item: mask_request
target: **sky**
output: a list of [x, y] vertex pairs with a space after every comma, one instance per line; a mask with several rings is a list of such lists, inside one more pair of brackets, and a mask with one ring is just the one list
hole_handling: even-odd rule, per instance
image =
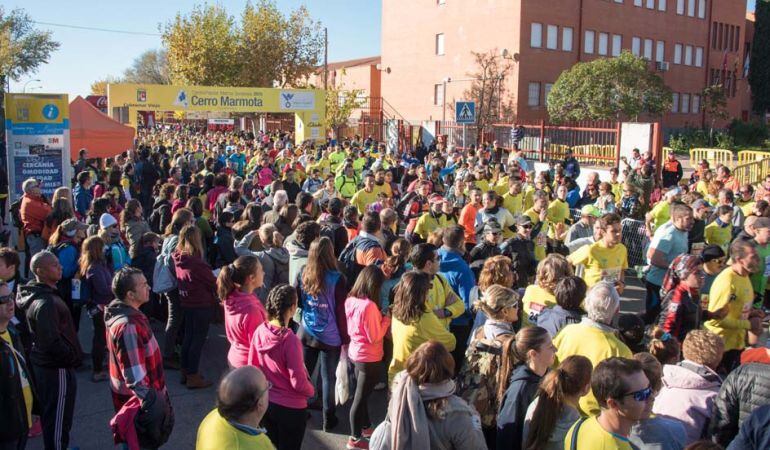
[[[110, 75], [119, 77], [137, 56], [146, 50], [162, 48], [160, 36], [153, 36], [84, 30], [37, 24], [37, 29], [53, 31], [53, 38], [62, 45], [51, 57], [49, 63], [40, 67], [38, 71], [15, 82], [11, 81], [11, 92], [20, 92], [26, 87], [26, 92], [67, 93], [71, 99], [78, 95], [88, 96], [92, 82]], [[24, 9], [34, 21], [40, 22], [157, 34], [159, 25], [167, 23], [179, 13], [187, 14], [199, 2], [172, 0], [91, 1], [73, 0], [66, 2], [53, 2], [49, 0], [1, 0], [0, 4], [7, 10], [18, 8]], [[328, 28], [329, 43], [328, 56], [330, 62], [380, 54], [380, 28], [381, 0], [275, 0], [278, 6], [285, 14], [302, 5], [307, 7], [312, 17]], [[246, 0], [220, 0], [217, 4], [223, 5], [232, 16], [239, 17]]]
[[[39, 29], [52, 30], [54, 39], [62, 45], [52, 56], [49, 63], [43, 66], [35, 73], [11, 84], [11, 92], [20, 92], [25, 88], [29, 92], [68, 93], [71, 97], [89, 94], [91, 82], [109, 76], [118, 76], [145, 50], [162, 47], [160, 36], [153, 36], [85, 30], [46, 25], [37, 25]], [[158, 34], [159, 26], [172, 20], [176, 14], [189, 12], [197, 2], [176, 0], [86, 1], [53, 2], [49, 0], [1, 0], [6, 9], [23, 8], [35, 21], [49, 23]], [[276, 0], [279, 8], [286, 13], [303, 4], [308, 8], [312, 17], [328, 28], [329, 40], [329, 62], [376, 55], [380, 54], [381, 0]], [[219, 0], [221, 4], [236, 18], [243, 9], [246, 0]], [[747, 0], [747, 7], [753, 11], [754, 0]]]

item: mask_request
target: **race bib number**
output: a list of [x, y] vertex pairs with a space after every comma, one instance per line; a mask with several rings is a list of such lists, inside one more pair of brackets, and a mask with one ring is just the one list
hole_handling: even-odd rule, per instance
[[701, 242], [699, 243], [693, 243], [692, 245], [691, 254], [696, 256], [700, 255], [705, 247], [705, 243]]
[[529, 307], [530, 308], [530, 312], [529, 313], [528, 318], [530, 322], [536, 322], [537, 318], [544, 309], [546, 309], [546, 306], [542, 304], [536, 303], [531, 303]]
[[545, 247], [547, 243], [548, 226], [543, 226], [540, 232], [536, 238], [536, 245], [540, 246], [541, 247]]
[[613, 283], [619, 281], [621, 269], [619, 268], [610, 268], [606, 269], [601, 269], [601, 280]]

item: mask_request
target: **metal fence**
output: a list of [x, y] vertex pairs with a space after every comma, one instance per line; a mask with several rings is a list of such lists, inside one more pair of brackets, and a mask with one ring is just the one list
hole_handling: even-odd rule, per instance
[[[629, 268], [646, 264], [646, 260], [645, 253], [650, 241], [646, 234], [646, 229], [643, 221], [626, 218], [621, 221], [621, 241], [627, 249], [627, 255]], [[570, 209], [570, 215], [574, 223], [581, 219], [581, 209]]]

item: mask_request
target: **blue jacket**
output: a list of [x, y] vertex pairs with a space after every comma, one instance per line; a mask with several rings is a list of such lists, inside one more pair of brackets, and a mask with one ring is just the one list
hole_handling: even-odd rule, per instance
[[91, 189], [85, 189], [82, 185], [78, 184], [73, 190], [73, 195], [75, 206], [75, 210], [79, 213], [81, 217], [85, 217], [88, 210], [93, 200], [93, 193]]
[[105, 254], [109, 265], [110, 261], [112, 265], [111, 269], [115, 273], [123, 267], [131, 264], [131, 260], [125, 247], [120, 241], [115, 243], [105, 245]]
[[573, 157], [564, 160], [564, 174], [569, 177], [573, 180], [577, 180], [580, 174], [580, 168], [579, 163], [577, 159]]
[[57, 257], [62, 267], [62, 279], [69, 279], [73, 278], [79, 268], [78, 260], [79, 256], [78, 248], [71, 242], [65, 242], [52, 247], [51, 249]]
[[579, 187], [568, 191], [567, 195], [566, 200], [570, 208], [572, 209], [576, 208], [579, 203], [581, 199], [581, 195]]
[[338, 309], [337, 300], [335, 295], [338, 283], [342, 273], [335, 271], [327, 271], [324, 277], [324, 284], [322, 292], [317, 296], [312, 296], [303, 291], [300, 281], [302, 316], [302, 325], [305, 331], [315, 339], [329, 346], [338, 347], [342, 344], [341, 334], [338, 325], [337, 313]]
[[454, 319], [451, 324], [460, 325], [466, 325], [471, 324], [473, 320], [471, 315], [470, 294], [472, 289], [476, 283], [475, 277], [470, 267], [459, 252], [442, 247], [438, 251], [440, 262], [439, 273], [445, 277], [454, 291], [460, 296], [465, 305], [465, 313], [461, 316]]
[[770, 448], [770, 405], [764, 405], [756, 408], [741, 426], [738, 434], [726, 449], [728, 450], [747, 450], [766, 449]]
[[521, 448], [526, 411], [535, 396], [542, 377], [533, 372], [525, 364], [521, 364], [513, 370], [510, 384], [504, 395], [497, 418], [497, 427], [496, 446], [497, 450], [507, 450], [513, 448]]

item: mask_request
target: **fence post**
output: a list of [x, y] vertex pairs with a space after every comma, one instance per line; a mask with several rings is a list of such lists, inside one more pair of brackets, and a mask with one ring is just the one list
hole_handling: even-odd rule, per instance
[[651, 148], [652, 152], [654, 161], [656, 161], [655, 168], [656, 166], [656, 178], [659, 179], [661, 175], [663, 162], [662, 155], [662, 135], [661, 131], [660, 122], [653, 122], [652, 143]]
[[545, 131], [545, 125], [544, 120], [540, 120], [540, 129], [539, 162], [544, 162], [544, 155], [545, 147], [544, 143]]
[[616, 162], [615, 167], [619, 168], [620, 164], [621, 142], [621, 122], [619, 121], [617, 122], [616, 123], [616, 143], [615, 158]]

